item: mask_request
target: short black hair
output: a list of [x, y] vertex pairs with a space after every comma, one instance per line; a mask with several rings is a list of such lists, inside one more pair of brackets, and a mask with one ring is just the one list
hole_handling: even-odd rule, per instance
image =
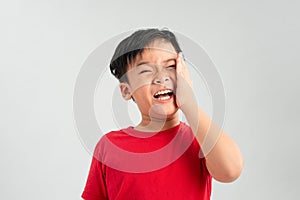
[[120, 42], [115, 51], [110, 63], [110, 70], [113, 75], [121, 82], [128, 82], [126, 74], [129, 64], [135, 61], [137, 55], [141, 55], [144, 51], [145, 47], [155, 40], [158, 39], [162, 39], [172, 44], [177, 53], [181, 52], [181, 49], [177, 41], [176, 36], [172, 32], [167, 29], [163, 29], [159, 30], [159, 29], [152, 28], [150, 29], [142, 29], [135, 32]]

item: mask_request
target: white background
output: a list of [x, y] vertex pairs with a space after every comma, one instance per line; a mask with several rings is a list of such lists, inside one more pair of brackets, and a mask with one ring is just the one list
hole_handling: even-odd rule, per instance
[[122, 32], [143, 27], [167, 27], [188, 36], [205, 48], [221, 74], [226, 92], [226, 119], [224, 128], [238, 143], [244, 156], [245, 164], [241, 177], [233, 183], [225, 185], [214, 181], [212, 200], [295, 199], [299, 196], [300, 163], [299, 158], [299, 119], [300, 81], [299, 77], [300, 51], [300, 26], [299, 1], [268, 0], [226, 1], [121, 1], [53, 0], [17, 1], [13, 0], [0, 3], [0, 67], [0, 89], [1, 93], [0, 116], [1, 123], [0, 130], [0, 199], [79, 199], [85, 183], [91, 158], [81, 143], [76, 131], [73, 119], [72, 100], [75, 81], [83, 63], [90, 53], [103, 42]]

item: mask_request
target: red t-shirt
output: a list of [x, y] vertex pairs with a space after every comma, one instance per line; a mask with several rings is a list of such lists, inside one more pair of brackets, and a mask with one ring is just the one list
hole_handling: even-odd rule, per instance
[[101, 138], [95, 149], [86, 185], [82, 197], [87, 200], [100, 200], [104, 199], [117, 200], [189, 200], [209, 200], [211, 193], [211, 186], [212, 178], [206, 167], [205, 158], [199, 158], [200, 147], [189, 126], [181, 122], [180, 125], [167, 130], [156, 133], [138, 131], [130, 127], [117, 131], [110, 132]]

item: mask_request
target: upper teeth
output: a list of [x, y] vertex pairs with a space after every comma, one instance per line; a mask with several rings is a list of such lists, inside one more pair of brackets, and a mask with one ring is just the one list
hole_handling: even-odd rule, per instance
[[168, 89], [160, 91], [159, 90], [156, 94], [155, 92], [155, 95], [161, 95], [166, 94], [172, 92], [172, 90]]

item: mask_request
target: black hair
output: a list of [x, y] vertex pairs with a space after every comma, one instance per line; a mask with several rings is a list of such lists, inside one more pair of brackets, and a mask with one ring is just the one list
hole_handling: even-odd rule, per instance
[[128, 82], [126, 74], [129, 65], [135, 60], [137, 55], [141, 55], [144, 51], [145, 47], [155, 40], [158, 39], [162, 39], [172, 44], [177, 53], [181, 52], [181, 49], [174, 34], [170, 31], [166, 29], [160, 29], [162, 30], [152, 28], [150, 29], [142, 29], [135, 32], [131, 35], [120, 42], [115, 51], [110, 63], [110, 70], [113, 75], [121, 82]]

